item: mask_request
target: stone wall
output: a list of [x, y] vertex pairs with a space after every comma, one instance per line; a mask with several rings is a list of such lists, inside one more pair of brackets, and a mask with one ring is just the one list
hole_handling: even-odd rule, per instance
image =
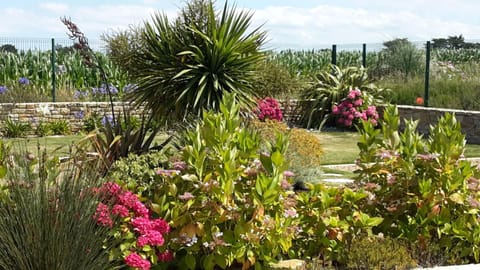
[[[63, 120], [69, 121], [72, 132], [76, 132], [82, 128], [84, 118], [94, 113], [101, 115], [111, 115], [110, 103], [106, 102], [58, 102], [56, 103], [0, 103], [0, 121], [4, 121], [8, 118], [16, 121], [31, 122], [34, 131], [39, 122]], [[409, 119], [420, 120], [418, 128], [420, 133], [427, 134], [429, 130], [429, 126], [436, 123], [439, 117], [443, 115], [447, 112], [454, 113], [458, 121], [461, 122], [463, 132], [466, 134], [467, 141], [470, 143], [480, 144], [480, 111], [468, 111], [434, 108], [428, 108], [417, 106], [405, 106], [398, 106], [399, 113], [402, 119]], [[290, 125], [298, 125], [301, 114], [298, 108], [300, 103], [294, 100], [280, 102], [284, 113], [284, 118]], [[124, 106], [129, 107], [125, 104], [120, 102], [114, 102], [114, 109], [117, 114], [123, 111]], [[139, 116], [140, 110], [132, 111], [133, 115]]]
[[[418, 131], [423, 134], [428, 134], [430, 125], [433, 125], [437, 123], [439, 118], [447, 112], [454, 114], [458, 122], [461, 122], [462, 131], [466, 136], [467, 143], [480, 144], [480, 111], [469, 111], [435, 108], [429, 108], [417, 106], [409, 106], [401, 105], [397, 106], [401, 119], [410, 119], [419, 120]], [[402, 121], [401, 129], [403, 127], [403, 120]]]
[[[98, 114], [99, 116], [108, 115], [112, 115], [110, 103], [106, 102], [58, 102], [54, 103], [0, 103], [0, 121], [2, 122], [8, 119], [16, 121], [32, 123], [32, 134], [40, 122], [50, 122], [62, 120], [68, 121], [72, 132], [76, 132], [81, 129], [85, 118], [93, 114]], [[114, 102], [114, 110], [116, 115], [122, 112], [124, 108], [129, 108], [129, 106], [121, 102]], [[133, 111], [132, 114], [139, 116], [139, 111]]]

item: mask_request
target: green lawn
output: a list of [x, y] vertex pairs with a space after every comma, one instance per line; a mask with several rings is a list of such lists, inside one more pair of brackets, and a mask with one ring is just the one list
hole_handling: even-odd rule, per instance
[[[355, 132], [315, 132], [322, 144], [324, 151], [322, 159], [322, 164], [343, 164], [354, 163], [358, 156], [359, 151], [356, 144], [360, 135]], [[29, 151], [35, 153], [38, 145], [42, 148], [46, 148], [48, 153], [51, 153], [61, 155], [66, 155], [69, 151], [69, 146], [83, 138], [83, 135], [72, 135], [68, 136], [54, 136], [37, 138], [5, 139], [7, 141], [12, 142], [15, 148], [21, 149], [26, 147]], [[476, 145], [468, 144], [466, 149], [465, 156], [468, 157], [480, 157], [480, 145]], [[160, 135], [162, 139], [165, 136]]]

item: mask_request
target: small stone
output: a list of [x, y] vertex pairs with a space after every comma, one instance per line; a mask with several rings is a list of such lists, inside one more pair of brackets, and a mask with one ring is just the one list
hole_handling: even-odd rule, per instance
[[306, 262], [302, 260], [294, 259], [290, 260], [286, 260], [280, 261], [276, 263], [270, 263], [270, 266], [269, 264], [270, 269], [281, 270], [306, 270]]

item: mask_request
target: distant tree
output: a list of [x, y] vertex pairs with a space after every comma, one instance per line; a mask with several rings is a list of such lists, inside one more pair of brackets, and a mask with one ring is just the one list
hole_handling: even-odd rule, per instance
[[10, 44], [5, 44], [1, 46], [0, 47], [0, 51], [3, 52], [8, 52], [16, 54], [18, 51], [14, 45]]
[[462, 34], [458, 35], [460, 36], [448, 36], [448, 38], [440, 38], [432, 39], [432, 48], [437, 49], [465, 49], [480, 48], [480, 44], [476, 43], [466, 42]]
[[69, 54], [74, 52], [75, 50], [74, 46], [63, 46], [59, 44], [58, 43], [55, 47], [55, 50], [57, 54]]
[[406, 38], [398, 38], [393, 40], [384, 42], [383, 44], [386, 48], [381, 51], [385, 54], [387, 65], [394, 71], [400, 72], [406, 81], [411, 75], [413, 75], [420, 71], [422, 67], [422, 54], [415, 44], [411, 42]]

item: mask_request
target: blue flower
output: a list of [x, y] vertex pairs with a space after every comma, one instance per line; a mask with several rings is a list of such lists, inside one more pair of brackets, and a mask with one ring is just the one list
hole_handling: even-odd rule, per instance
[[25, 78], [26, 77], [22, 77], [18, 80], [19, 84], [23, 85], [27, 85], [31, 83], [30, 82], [29, 79]]
[[74, 113], [74, 117], [77, 119], [83, 119], [84, 117], [84, 111], [77, 111], [75, 112]]
[[105, 115], [101, 120], [102, 125], [105, 126], [107, 125], [107, 123], [111, 126], [113, 126], [114, 122], [113, 124], [113, 116], [111, 115]]
[[0, 86], [0, 94], [5, 94], [7, 90], [8, 90], [6, 86]]

